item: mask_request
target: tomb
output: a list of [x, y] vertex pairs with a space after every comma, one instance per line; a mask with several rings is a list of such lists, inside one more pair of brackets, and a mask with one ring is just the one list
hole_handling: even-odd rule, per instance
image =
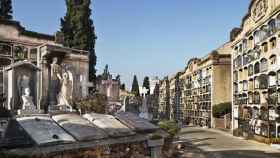
[[64, 47], [60, 44], [55, 42], [55, 38], [54, 36], [37, 33], [31, 33], [23, 28], [17, 21], [6, 21], [4, 20], [0, 22], [0, 94], [4, 94], [7, 98], [3, 105], [14, 113], [21, 115], [52, 112], [53, 111], [73, 111], [72, 107], [74, 99], [85, 97], [88, 95], [88, 90], [94, 85], [88, 81], [89, 77], [89, 65], [88, 52], [86, 51]]
[[120, 112], [118, 113], [114, 116], [124, 124], [133, 130], [137, 132], [152, 132], [157, 130], [159, 128], [156, 126], [144, 119], [139, 117], [136, 115], [132, 113], [126, 112]]
[[16, 119], [17, 121], [20, 125], [35, 142], [38, 146], [53, 145], [53, 144], [66, 143], [75, 142], [75, 139], [61, 128], [61, 127], [57, 125], [55, 121], [54, 121], [48, 116], [32, 116], [28, 117], [20, 117]]
[[83, 117], [92, 122], [93, 124], [102, 129], [107, 133], [108, 133], [109, 136], [114, 137], [127, 136], [135, 134], [135, 133], [126, 126], [112, 116], [110, 115], [105, 115], [94, 113], [88, 113], [90, 114], [85, 114]]
[[69, 133], [74, 136], [77, 140], [82, 141], [94, 140], [106, 138], [107, 136], [107, 135], [104, 131], [80, 116], [75, 114], [62, 114], [58, 115], [52, 116], [52, 119], [62, 127]]

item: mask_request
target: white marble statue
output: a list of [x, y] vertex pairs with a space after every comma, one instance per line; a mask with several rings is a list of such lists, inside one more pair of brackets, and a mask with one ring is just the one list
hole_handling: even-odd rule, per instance
[[30, 88], [25, 88], [24, 91], [24, 95], [22, 95], [23, 106], [22, 107], [23, 110], [32, 109], [36, 109], [36, 108], [33, 102], [33, 98], [34, 97], [30, 96], [31, 92]]
[[150, 120], [148, 119], [150, 119], [148, 111], [147, 102], [147, 100], [146, 95], [148, 91], [149, 90], [144, 87], [142, 90], [143, 96], [143, 102], [141, 107], [140, 108], [140, 112], [139, 117], [146, 119]]
[[20, 75], [17, 80], [17, 84], [19, 96], [23, 96], [25, 93], [25, 89], [27, 89], [27, 87], [30, 91], [30, 75], [28, 74], [23, 74], [25, 75]]
[[62, 78], [60, 81], [61, 81], [61, 87], [60, 92], [58, 96], [58, 105], [62, 105], [71, 106], [73, 93], [73, 74], [69, 71], [67, 71], [63, 73]]

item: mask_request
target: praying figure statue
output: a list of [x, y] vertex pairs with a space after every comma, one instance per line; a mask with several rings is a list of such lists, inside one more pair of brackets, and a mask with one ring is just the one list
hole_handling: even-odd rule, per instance
[[61, 66], [56, 62], [58, 62], [58, 58], [56, 57], [54, 57], [52, 61], [51, 68], [51, 77], [49, 93], [50, 103], [50, 105], [57, 105], [58, 101], [57, 100], [57, 96], [59, 93], [60, 84], [60, 80], [62, 79], [60, 74], [61, 72]]
[[36, 108], [33, 102], [33, 98], [34, 97], [30, 96], [31, 92], [30, 88], [25, 88], [24, 91], [24, 95], [22, 95], [22, 99], [23, 103], [22, 108], [24, 110], [36, 109]]
[[72, 101], [73, 87], [73, 76], [71, 72], [70, 71], [66, 71], [65, 73], [64, 71], [61, 81], [61, 87], [60, 92], [58, 96], [58, 105], [64, 105], [72, 107], [71, 106]]

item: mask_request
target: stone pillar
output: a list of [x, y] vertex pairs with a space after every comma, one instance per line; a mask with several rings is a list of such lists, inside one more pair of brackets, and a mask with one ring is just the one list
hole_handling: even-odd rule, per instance
[[162, 154], [162, 150], [161, 152], [162, 148], [161, 146], [157, 146], [155, 147], [151, 147], [151, 158], [161, 158], [162, 156], [161, 157]]
[[149, 139], [147, 142], [149, 148], [150, 146], [151, 154], [151, 158], [161, 158], [162, 156], [162, 147], [164, 144], [164, 139], [161, 139], [151, 140]]
[[48, 102], [47, 103], [48, 97], [49, 81], [49, 77], [48, 66], [47, 59], [46, 58], [42, 58], [41, 62], [40, 63], [41, 70], [39, 80], [39, 84], [40, 84], [38, 92], [39, 92], [39, 98], [40, 98], [38, 109], [46, 109], [46, 107], [44, 107]]

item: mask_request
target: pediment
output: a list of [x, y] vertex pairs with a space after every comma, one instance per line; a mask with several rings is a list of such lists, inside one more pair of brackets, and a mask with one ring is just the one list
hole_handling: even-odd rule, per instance
[[253, 2], [252, 0], [251, 10], [250, 8], [251, 17], [254, 22], [258, 22], [260, 20], [264, 17], [265, 17], [266, 14], [268, 10], [268, 0], [254, 0]]

